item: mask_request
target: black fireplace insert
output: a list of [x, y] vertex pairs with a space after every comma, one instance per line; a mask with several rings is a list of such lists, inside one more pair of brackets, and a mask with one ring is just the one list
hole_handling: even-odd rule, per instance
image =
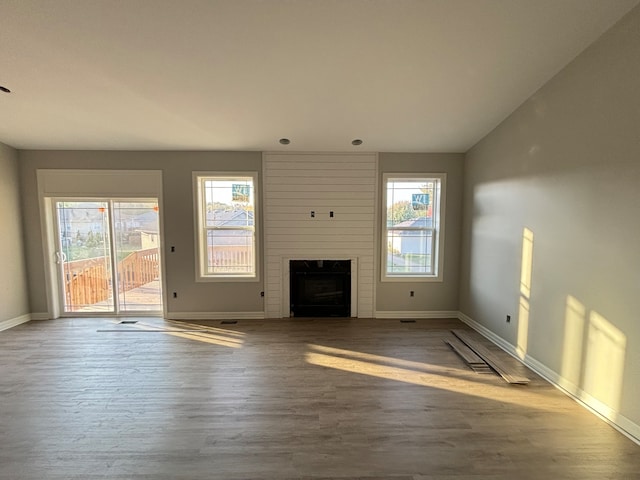
[[290, 260], [290, 304], [291, 316], [296, 317], [351, 317], [351, 260]]

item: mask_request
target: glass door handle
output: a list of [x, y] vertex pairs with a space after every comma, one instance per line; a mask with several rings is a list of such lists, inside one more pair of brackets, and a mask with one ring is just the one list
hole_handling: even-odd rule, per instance
[[56, 258], [56, 263], [58, 264], [62, 264], [66, 262], [67, 258], [66, 254], [63, 252], [57, 251], [56, 254], [57, 260]]

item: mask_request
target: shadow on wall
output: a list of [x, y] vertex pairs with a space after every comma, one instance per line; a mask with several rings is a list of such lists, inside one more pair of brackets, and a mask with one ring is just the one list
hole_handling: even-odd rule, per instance
[[623, 383], [624, 368], [627, 340], [626, 335], [603, 316], [594, 310], [588, 311], [584, 304], [569, 294], [566, 300], [562, 366], [561, 376], [568, 384], [562, 385], [608, 419], [615, 420], [619, 409]]

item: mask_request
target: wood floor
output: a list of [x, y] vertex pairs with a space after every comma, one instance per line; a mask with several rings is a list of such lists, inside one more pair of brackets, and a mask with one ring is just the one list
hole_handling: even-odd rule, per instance
[[444, 341], [451, 328], [466, 328], [457, 321], [418, 320], [415, 324], [388, 320], [313, 319], [222, 322], [176, 322], [140, 318], [138, 324], [128, 325], [104, 318], [31, 322], [0, 333], [0, 479], [161, 479], [393, 479], [398, 480], [511, 479], [640, 479], [640, 448], [495, 347], [490, 348], [532, 380], [528, 385], [508, 385], [499, 376], [473, 373]]

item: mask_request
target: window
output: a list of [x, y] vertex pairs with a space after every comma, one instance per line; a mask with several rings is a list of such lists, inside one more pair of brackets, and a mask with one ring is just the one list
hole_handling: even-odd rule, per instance
[[209, 280], [222, 279], [226, 281], [236, 279], [257, 279], [256, 244], [256, 193], [257, 173], [229, 174], [194, 174], [197, 209], [198, 267], [198, 280]]
[[410, 281], [429, 280], [442, 281], [443, 226], [444, 208], [445, 174], [384, 174], [383, 197], [384, 198], [382, 280], [405, 280]]

